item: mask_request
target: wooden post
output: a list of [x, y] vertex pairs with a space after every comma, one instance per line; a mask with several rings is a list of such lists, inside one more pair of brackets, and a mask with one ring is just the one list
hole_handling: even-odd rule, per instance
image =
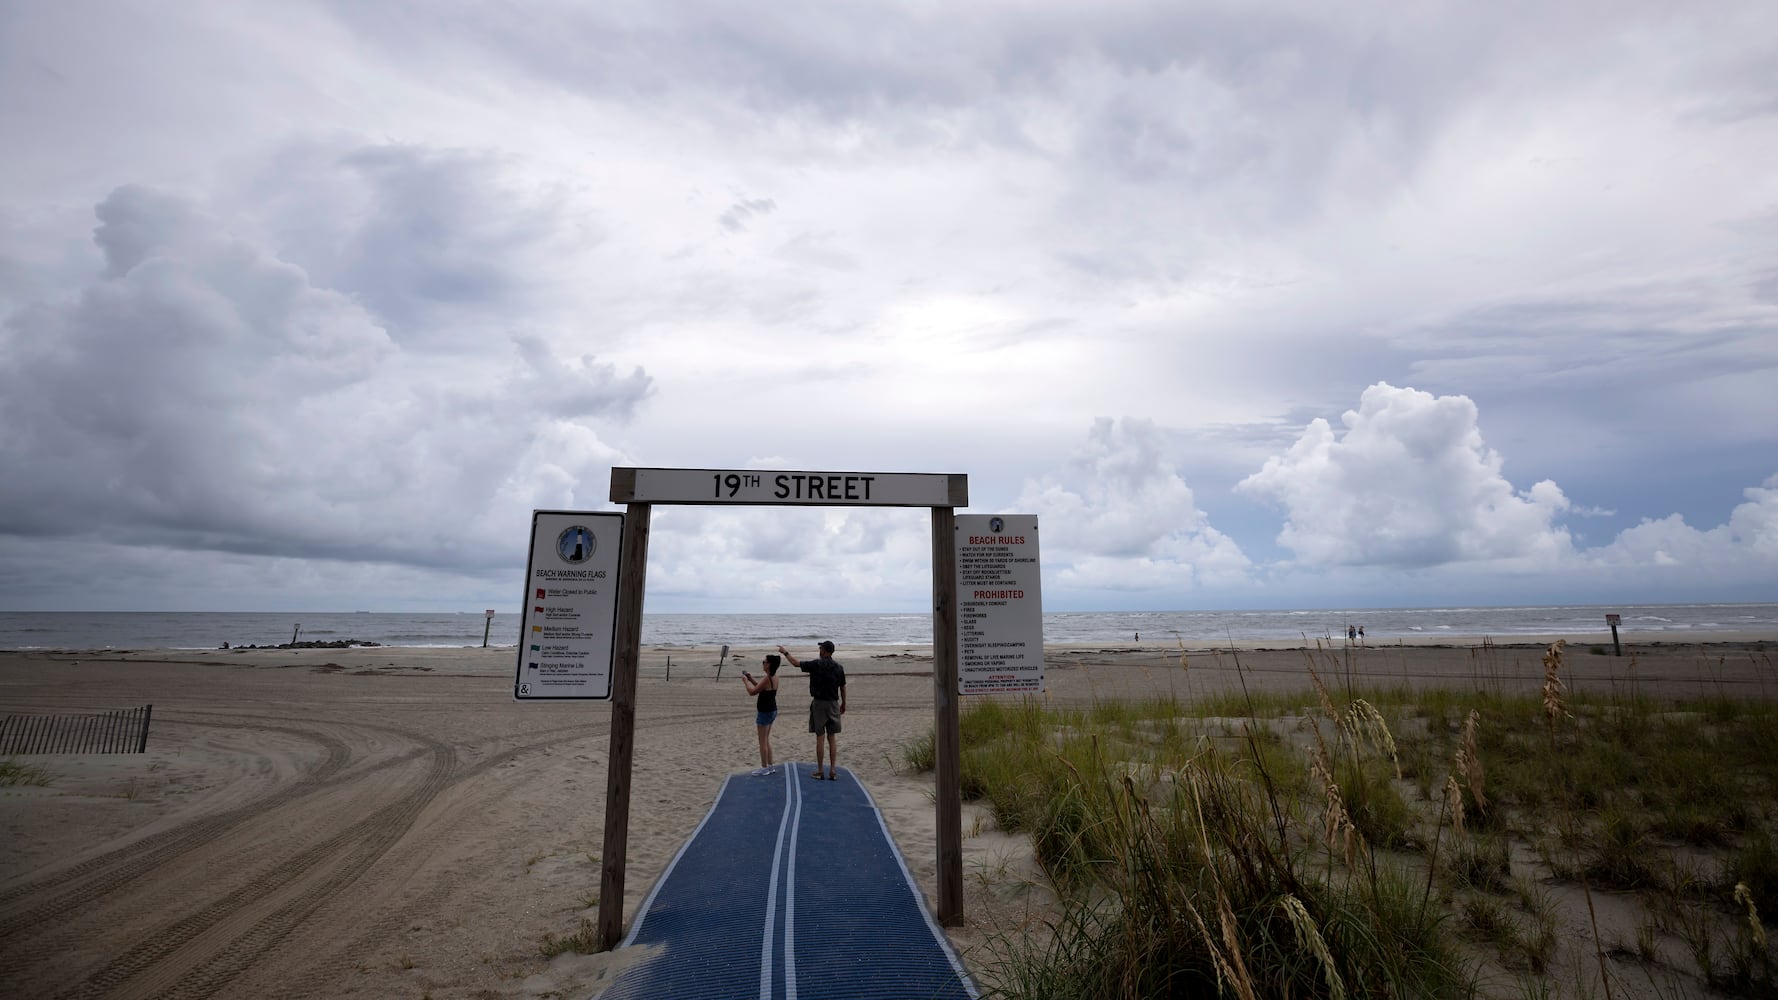
[[957, 927], [963, 922], [961, 843], [959, 655], [956, 627], [955, 516], [951, 507], [935, 507], [931, 510], [933, 591], [935, 800], [937, 847], [937, 920], [942, 926]]
[[627, 506], [620, 559], [618, 605], [614, 633], [614, 672], [604, 840], [596, 933], [600, 950], [611, 950], [621, 940], [623, 928], [624, 883], [637, 682], [651, 504], [630, 502]]

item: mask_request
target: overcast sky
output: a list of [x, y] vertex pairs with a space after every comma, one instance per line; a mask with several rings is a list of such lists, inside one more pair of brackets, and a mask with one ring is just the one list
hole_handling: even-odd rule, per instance
[[[1038, 514], [1046, 610], [1778, 601], [1778, 15], [1770, 3], [1272, 3], [394, 2], [21, 2], [0, 4], [0, 610], [517, 610], [532, 509], [608, 510], [611, 466], [967, 473], [972, 513]], [[930, 520], [924, 509], [656, 507], [648, 572], [647, 611], [917, 610], [930, 602]]]

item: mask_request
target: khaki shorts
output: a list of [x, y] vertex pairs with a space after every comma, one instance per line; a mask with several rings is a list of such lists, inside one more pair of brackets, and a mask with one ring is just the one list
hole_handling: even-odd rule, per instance
[[841, 730], [841, 720], [840, 703], [836, 701], [814, 700], [811, 703], [809, 719], [809, 732], [813, 734], [831, 733], [838, 734]]

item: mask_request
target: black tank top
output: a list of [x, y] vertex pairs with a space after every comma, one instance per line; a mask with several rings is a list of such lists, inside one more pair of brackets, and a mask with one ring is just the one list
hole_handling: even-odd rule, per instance
[[778, 710], [776, 698], [777, 692], [775, 688], [767, 688], [759, 691], [757, 695], [757, 712], [774, 712]]

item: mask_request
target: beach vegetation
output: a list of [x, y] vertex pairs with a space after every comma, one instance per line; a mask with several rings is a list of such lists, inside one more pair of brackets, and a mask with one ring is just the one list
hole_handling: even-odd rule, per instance
[[539, 953], [545, 958], [553, 958], [564, 953], [593, 954], [599, 952], [597, 930], [592, 920], [581, 918], [575, 931], [565, 935], [559, 936], [546, 932], [543, 941], [539, 946]]
[[[1560, 642], [1545, 652], [1543, 685], [1516, 695], [1492, 680], [1506, 671], [1482, 648], [1468, 690], [1357, 687], [1330, 656], [1310, 663], [1301, 692], [1260, 696], [1239, 691], [1058, 706], [1031, 698], [974, 698], [961, 714], [961, 787], [1005, 832], [1025, 834], [1057, 901], [1040, 936], [1015, 929], [992, 940], [978, 977], [991, 997], [1375, 997], [1610, 996], [1623, 978], [1741, 997], [1778, 995], [1770, 928], [1778, 910], [1778, 703], [1744, 698], [1661, 700], [1643, 695], [1628, 677], [1604, 695], [1567, 691]], [[930, 759], [930, 736], [903, 756], [911, 768]], [[1597, 894], [1608, 891], [1614, 901], [1605, 916]]]
[[8, 758], [0, 762], [0, 786], [49, 786], [53, 779], [49, 771], [40, 765], [20, 763], [16, 758]]
[[902, 745], [902, 763], [906, 769], [916, 772], [930, 772], [936, 767], [935, 736], [929, 731], [925, 735]]

